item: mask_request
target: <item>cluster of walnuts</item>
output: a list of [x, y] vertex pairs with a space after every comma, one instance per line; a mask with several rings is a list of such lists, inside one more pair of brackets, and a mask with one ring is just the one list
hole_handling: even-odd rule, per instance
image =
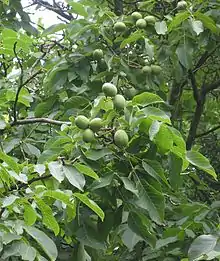
[[[75, 120], [75, 124], [79, 129], [83, 130], [82, 140], [87, 143], [92, 143], [96, 138], [95, 133], [98, 133], [103, 126], [103, 122], [101, 118], [94, 118], [90, 120], [83, 115], [79, 115]], [[126, 103], [125, 99], [123, 95], [117, 94], [117, 89], [115, 85], [109, 82], [103, 84], [102, 89], [103, 92], [106, 97], [110, 97], [113, 99], [114, 109], [120, 110], [124, 109]], [[155, 24], [156, 20], [155, 16], [149, 15], [143, 18], [141, 13], [137, 12], [133, 12], [131, 16], [133, 21], [138, 29], [146, 29], [147, 25], [151, 25]], [[118, 129], [114, 134], [114, 142], [118, 147], [122, 148], [128, 146], [129, 139], [127, 134], [124, 130]], [[162, 69], [159, 65], [153, 64], [143, 66], [142, 71], [144, 74], [148, 75], [152, 74], [157, 75], [161, 73]], [[125, 22], [119, 21], [114, 24], [114, 29], [116, 33], [121, 33], [125, 32], [127, 28]], [[95, 49], [93, 52], [93, 56], [94, 60], [98, 61], [102, 61], [104, 57], [103, 49]], [[187, 3], [184, 1], [179, 1], [177, 5], [177, 9], [182, 9], [186, 7]]]
[[[83, 115], [78, 115], [75, 120], [75, 124], [78, 128], [83, 130], [82, 140], [87, 143], [92, 143], [95, 139], [95, 133], [99, 132], [100, 130], [103, 126], [103, 122], [101, 118], [94, 118], [90, 120], [86, 117]], [[102, 87], [103, 94], [107, 97], [111, 97], [113, 100], [114, 108], [118, 110], [120, 110], [124, 109], [126, 103], [125, 99], [123, 95], [117, 94], [117, 89], [115, 85], [111, 83], [104, 83]], [[124, 130], [120, 129], [114, 133], [114, 143], [120, 148], [126, 147], [128, 145], [129, 139], [127, 134]]]

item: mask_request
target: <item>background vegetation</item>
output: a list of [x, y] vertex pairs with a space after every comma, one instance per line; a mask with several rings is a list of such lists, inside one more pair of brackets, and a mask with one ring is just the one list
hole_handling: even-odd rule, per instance
[[173, 0], [107, 0], [53, 1], [33, 0], [29, 3], [38, 10], [43, 8], [55, 12], [61, 22], [45, 29], [40, 20], [36, 25], [18, 0], [0, 0], [0, 201], [0, 244], [1, 260], [73, 260], [84, 261], [103, 260], [164, 261], [179, 260], [183, 261], [202, 260], [220, 260], [219, 210], [220, 206], [218, 173], [220, 169], [219, 161], [220, 109], [219, 97], [220, 77], [220, 4], [218, 0], [177, 1]]

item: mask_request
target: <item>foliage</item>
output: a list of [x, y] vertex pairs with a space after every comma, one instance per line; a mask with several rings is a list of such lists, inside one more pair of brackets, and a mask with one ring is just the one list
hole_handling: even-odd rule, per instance
[[[37, 0], [32, 3], [38, 7], [43, 7], [58, 14], [62, 22], [45, 29], [41, 23], [34, 25], [18, 0], [2, 1], [0, 3], [0, 41], [1, 45], [0, 54], [0, 194], [0, 242], [1, 260], [100, 260], [180, 260], [184, 261], [220, 259], [218, 162], [214, 160], [219, 148], [218, 140], [214, 143], [207, 138], [210, 134], [218, 137], [219, 93], [219, 49], [220, 17], [218, 1], [177, 1], [126, 1], [70, 0], [65, 4]], [[209, 157], [217, 171], [210, 165]]]

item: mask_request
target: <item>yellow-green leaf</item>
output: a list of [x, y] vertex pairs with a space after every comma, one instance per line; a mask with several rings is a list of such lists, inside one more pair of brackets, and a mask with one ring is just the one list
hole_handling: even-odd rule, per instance
[[77, 164], [74, 164], [74, 166], [77, 170], [83, 174], [91, 177], [95, 179], [96, 180], [100, 179], [99, 178], [99, 176], [89, 167], [85, 165], [79, 163], [75, 163]]
[[103, 222], [105, 215], [102, 209], [92, 200], [88, 198], [85, 194], [75, 193], [74, 192], [74, 196], [84, 203], [86, 205], [92, 210], [100, 217]]
[[35, 200], [42, 214], [42, 219], [43, 223], [45, 226], [53, 231], [55, 235], [58, 235], [60, 229], [58, 224], [54, 216], [54, 214], [51, 208], [41, 199], [36, 197]]

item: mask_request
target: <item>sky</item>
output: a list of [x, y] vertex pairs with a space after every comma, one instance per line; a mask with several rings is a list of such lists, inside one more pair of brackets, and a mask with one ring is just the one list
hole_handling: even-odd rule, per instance
[[[38, 19], [41, 18], [45, 28], [46, 28], [54, 24], [60, 23], [61, 22], [58, 18], [57, 20], [57, 15], [53, 12], [52, 11], [44, 10], [44, 8], [41, 8], [41, 10], [35, 10], [36, 6], [33, 6], [26, 9], [24, 10], [31, 13], [30, 16], [31, 20], [36, 23], [37, 23]], [[23, 6], [24, 7], [28, 6], [33, 1], [27, 0], [21, 0], [21, 2]], [[52, 0], [47, 0], [47, 2], [52, 3]]]

